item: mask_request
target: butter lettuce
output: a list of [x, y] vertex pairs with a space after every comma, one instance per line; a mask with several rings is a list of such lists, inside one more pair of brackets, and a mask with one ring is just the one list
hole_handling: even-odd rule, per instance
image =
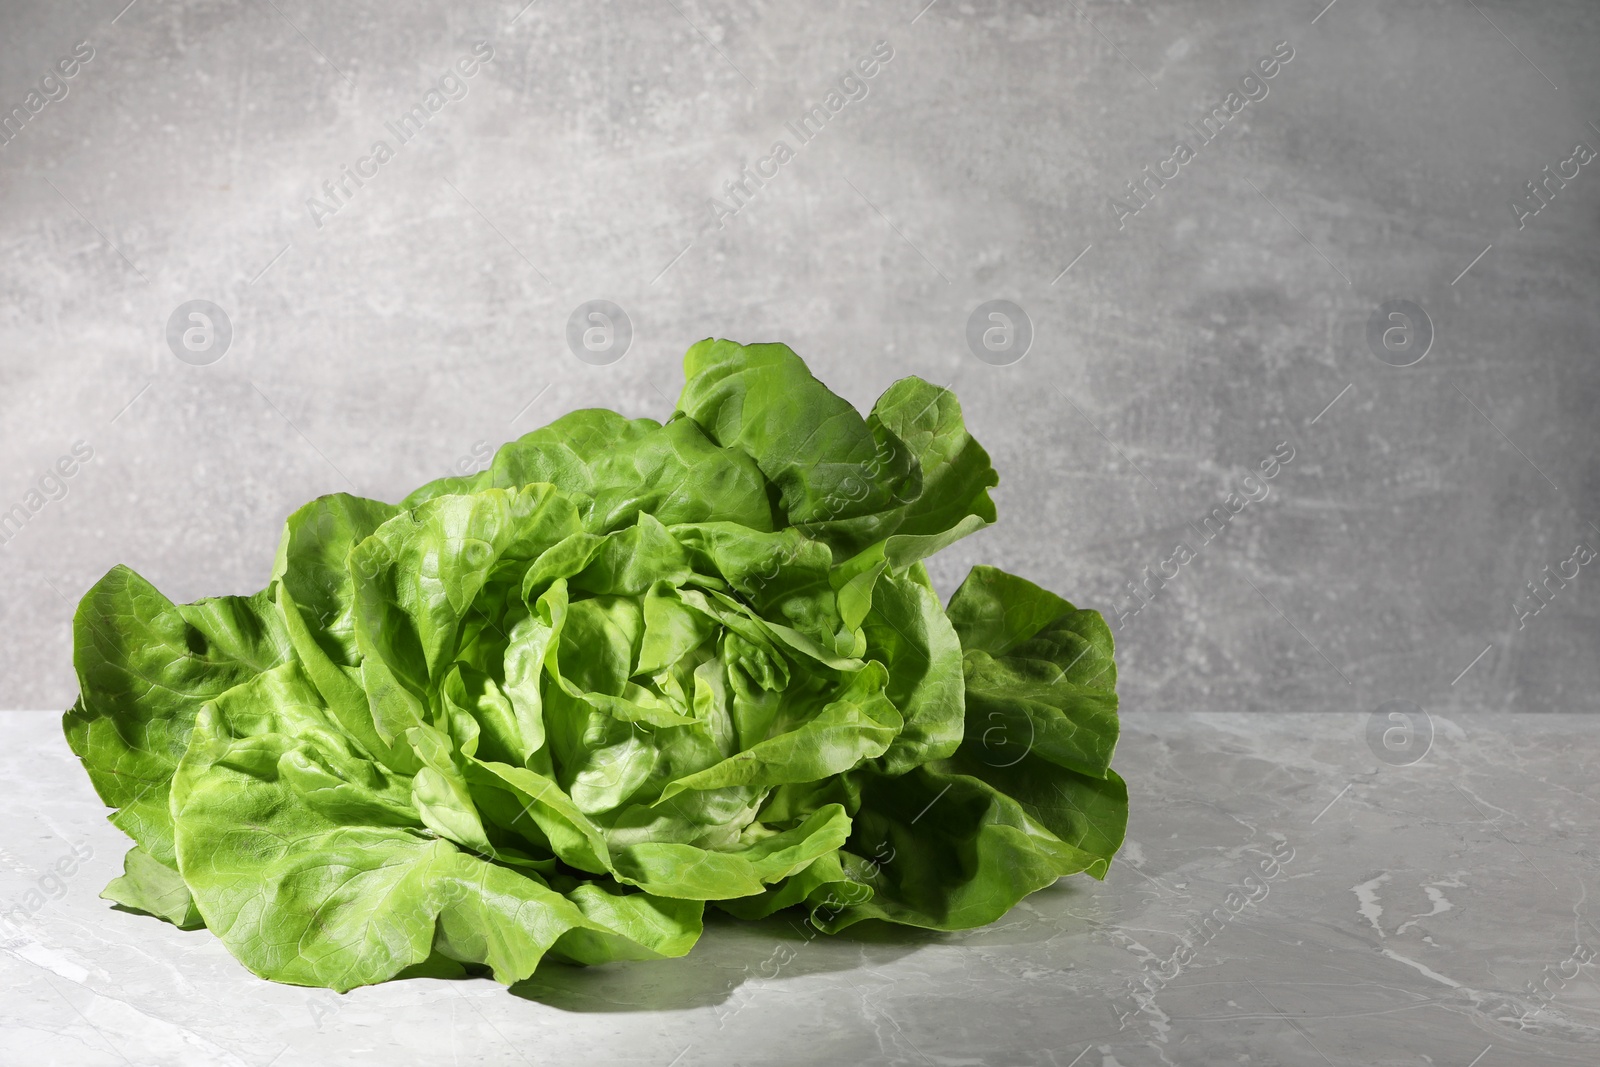
[[406, 975], [486, 971], [505, 984], [527, 978], [545, 958], [578, 964], [683, 956], [698, 939], [706, 904], [749, 919], [796, 907], [829, 932], [869, 918], [944, 931], [992, 922], [1025, 895], [1077, 871], [1102, 879], [1124, 835], [1127, 789], [1109, 766], [1118, 731], [1112, 637], [1100, 616], [995, 568], [977, 567], [944, 607], [920, 561], [995, 519], [990, 458], [966, 430], [954, 394], [913, 377], [895, 383], [865, 418], [820, 383], [788, 347], [704, 340], [687, 352], [685, 389], [666, 423], [579, 410], [500, 448], [487, 470], [428, 483], [396, 505], [339, 494], [313, 500], [288, 518], [269, 584], [261, 593], [175, 605], [127, 567], [114, 568], [82, 598], [73, 628], [80, 697], [64, 718], [65, 736], [133, 847], [105, 898], [186, 928], [208, 927], [249, 970], [272, 980], [342, 990]]

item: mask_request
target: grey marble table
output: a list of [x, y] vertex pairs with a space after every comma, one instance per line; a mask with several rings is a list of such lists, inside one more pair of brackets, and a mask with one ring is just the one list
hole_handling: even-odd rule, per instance
[[61, 739], [53, 713], [0, 713], [0, 901], [9, 913], [0, 952], [0, 1062], [39, 1065], [557, 1064], [584, 1061], [654, 1067], [770, 1063], [972, 1064], [1101, 1067], [1173, 1064], [1339, 1064], [1465, 1067], [1600, 1063], [1600, 937], [1585, 890], [1600, 848], [1599, 719], [1564, 715], [1434, 719], [1431, 748], [1409, 766], [1370, 743], [1366, 716], [1217, 714], [1127, 716], [1117, 762], [1134, 798], [1128, 842], [1105, 884], [1076, 877], [1032, 897], [989, 928], [944, 936], [893, 931], [811, 940], [784, 918], [752, 924], [714, 918], [687, 959], [582, 970], [555, 966], [510, 991], [486, 979], [402, 981], [343, 994], [264, 983], [244, 971], [211, 936], [112, 909], [96, 895], [119, 867], [124, 845]]

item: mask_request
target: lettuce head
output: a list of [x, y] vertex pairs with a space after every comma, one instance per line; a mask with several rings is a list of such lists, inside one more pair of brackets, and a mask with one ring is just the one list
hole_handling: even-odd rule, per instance
[[276, 981], [341, 990], [411, 974], [486, 970], [505, 984], [527, 978], [544, 959], [583, 964], [681, 956], [697, 941], [706, 904], [749, 919], [796, 907], [827, 933], [870, 919], [942, 931], [983, 925], [1065, 874], [1104, 875], [1126, 827], [1126, 787], [1109, 765], [1118, 729], [1112, 637], [1101, 616], [998, 569], [978, 566], [942, 606], [921, 560], [996, 519], [989, 491], [999, 481], [950, 392], [913, 376], [890, 386], [866, 418], [816, 380], [787, 346], [705, 340], [689, 349], [678, 407], [664, 424], [597, 409], [576, 411], [499, 449], [487, 470], [428, 483], [396, 505], [339, 493], [316, 499], [288, 517], [269, 585], [259, 593], [174, 604], [129, 568], [115, 567], [82, 598], [73, 627], [80, 697], [64, 718], [65, 736], [133, 847], [106, 898], [185, 928], [208, 927], [251, 972]]

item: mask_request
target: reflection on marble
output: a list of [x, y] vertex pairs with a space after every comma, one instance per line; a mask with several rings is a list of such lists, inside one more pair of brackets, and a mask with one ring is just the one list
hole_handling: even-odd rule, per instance
[[54, 713], [0, 713], [0, 901], [11, 917], [0, 939], [0, 1062], [39, 1065], [549, 1064], [588, 1061], [653, 1067], [772, 1063], [974, 1064], [1040, 1067], [1320, 1064], [1475, 1066], [1600, 1063], [1600, 942], [1585, 884], [1596, 873], [1600, 720], [1572, 715], [1435, 719], [1433, 745], [1421, 762], [1398, 768], [1373, 757], [1363, 716], [1220, 714], [1127, 717], [1117, 765], [1134, 795], [1129, 840], [1106, 883], [1076, 877], [1031, 897], [991, 927], [947, 936], [886, 929], [812, 940], [796, 917], [749, 923], [714, 917], [688, 959], [583, 970], [553, 966], [510, 991], [486, 979], [401, 981], [344, 995], [271, 984], [247, 974], [209, 934], [114, 910], [97, 896], [126, 848], [61, 739]]

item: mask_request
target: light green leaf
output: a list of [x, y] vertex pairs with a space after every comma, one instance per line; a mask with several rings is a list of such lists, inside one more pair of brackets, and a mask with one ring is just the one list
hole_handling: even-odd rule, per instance
[[176, 607], [131, 569], [117, 566], [84, 596], [74, 618], [75, 663], [81, 689], [78, 703], [64, 715], [63, 727], [70, 746], [83, 762], [100, 797], [117, 811], [111, 820], [160, 863], [173, 863], [172, 826], [168, 810], [168, 782], [184, 751], [200, 705], [284, 661], [291, 655], [288, 638], [266, 592], [252, 597], [222, 597]]

